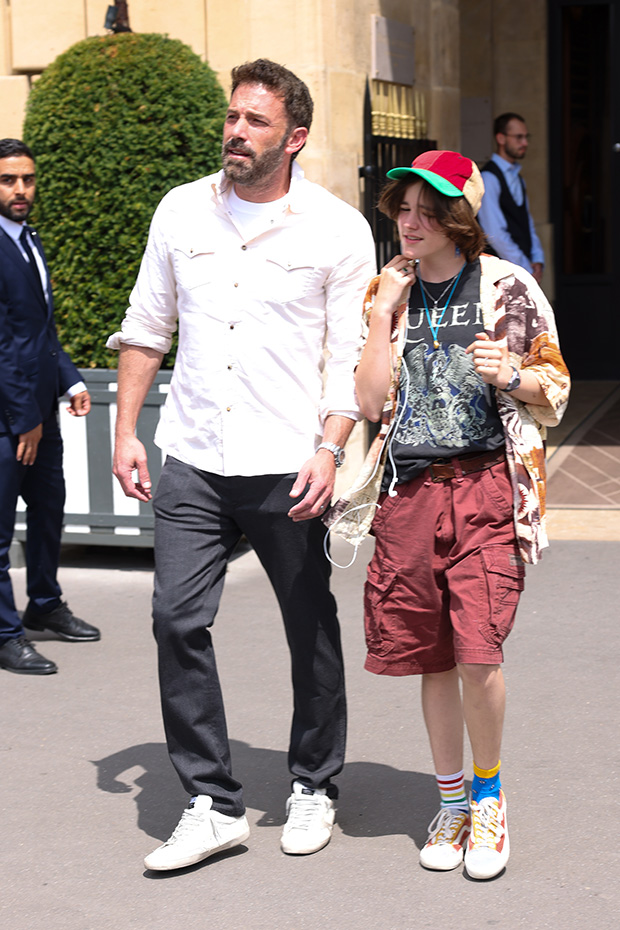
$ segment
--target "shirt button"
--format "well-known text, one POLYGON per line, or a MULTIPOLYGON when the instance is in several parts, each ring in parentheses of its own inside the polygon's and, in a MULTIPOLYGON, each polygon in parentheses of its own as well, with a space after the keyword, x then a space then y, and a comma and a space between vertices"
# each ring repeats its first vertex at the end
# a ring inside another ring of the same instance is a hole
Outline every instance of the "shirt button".
POLYGON ((246 249, 247 251, 247 245, 243 244, 241 247, 241 249, 245 251, 246 249))
POLYGON ((230 364, 227 366, 228 370, 232 370, 232 364, 230 364))
POLYGON ((229 412, 231 411, 231 407, 229 406, 225 409, 229 412))
POLYGON ((234 330, 235 327, 234 324, 230 324, 229 328, 231 329, 229 330, 234 330))
POLYGON ((235 289, 236 288, 239 286, 237 282, 235 282, 234 285, 235 289))

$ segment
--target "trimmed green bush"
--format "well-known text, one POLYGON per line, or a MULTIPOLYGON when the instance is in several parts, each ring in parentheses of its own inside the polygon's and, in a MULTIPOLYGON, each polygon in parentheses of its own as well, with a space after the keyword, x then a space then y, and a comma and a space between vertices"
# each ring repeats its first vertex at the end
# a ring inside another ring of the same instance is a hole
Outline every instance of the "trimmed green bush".
MULTIPOLYGON (((213 71, 187 45, 160 35, 121 34, 81 41, 59 56, 34 84, 27 108, 23 137, 33 150, 37 161, 37 195, 33 220, 41 232, 52 275, 60 341, 78 367, 117 367, 117 355, 104 348, 107 337, 120 326, 138 270, 153 211, 163 195, 173 187, 217 170, 220 166, 221 134, 227 101, 213 71)), ((173 352, 165 361, 171 366, 173 352)))

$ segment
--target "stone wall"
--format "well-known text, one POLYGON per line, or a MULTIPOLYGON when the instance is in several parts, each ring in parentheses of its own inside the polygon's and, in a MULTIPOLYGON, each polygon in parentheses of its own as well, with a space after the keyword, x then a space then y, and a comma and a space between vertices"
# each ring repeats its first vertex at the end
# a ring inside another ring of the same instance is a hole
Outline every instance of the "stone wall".
MULTIPOLYGON (((128 1, 130 21, 133 31, 166 33, 187 43, 213 67, 228 90, 230 67, 239 62, 265 56, 286 64, 308 83, 316 103, 316 116, 309 143, 300 160, 309 176, 355 205, 359 205, 358 166, 363 163, 363 98, 371 64, 371 17, 374 13, 415 27, 416 88, 425 94, 430 137, 443 147, 460 146, 459 89, 459 0, 356 0, 309 0, 301 5, 278 0, 186 0, 182 8, 165 0, 128 1)), ((9 0, 0 7, 0 116, 3 136, 19 136, 30 83, 61 52, 86 36, 103 35, 106 4, 100 0, 9 0)))
POLYGON ((523 164, 523 176, 526 180, 531 210, 546 256, 546 262, 543 286, 547 294, 552 296, 552 229, 549 219, 548 151, 547 5, 539 0, 460 0, 460 88, 464 122, 479 116, 477 125, 470 134, 464 125, 463 138, 470 141, 473 150, 467 153, 482 163, 494 150, 492 118, 502 112, 515 111, 525 118, 531 137, 529 149, 523 164))

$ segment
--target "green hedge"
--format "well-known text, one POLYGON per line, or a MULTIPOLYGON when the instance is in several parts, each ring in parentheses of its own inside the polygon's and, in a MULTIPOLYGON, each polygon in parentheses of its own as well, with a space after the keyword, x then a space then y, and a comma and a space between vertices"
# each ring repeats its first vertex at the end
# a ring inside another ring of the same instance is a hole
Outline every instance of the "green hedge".
POLYGON ((161 197, 171 188, 216 170, 220 167, 221 135, 226 99, 213 71, 182 42, 159 35, 122 34, 82 41, 58 57, 34 84, 28 104, 23 136, 37 159, 37 197, 32 221, 40 230, 52 273, 58 330, 61 342, 79 367, 116 367, 117 355, 104 348, 108 335, 119 327, 135 280, 153 212, 161 197))

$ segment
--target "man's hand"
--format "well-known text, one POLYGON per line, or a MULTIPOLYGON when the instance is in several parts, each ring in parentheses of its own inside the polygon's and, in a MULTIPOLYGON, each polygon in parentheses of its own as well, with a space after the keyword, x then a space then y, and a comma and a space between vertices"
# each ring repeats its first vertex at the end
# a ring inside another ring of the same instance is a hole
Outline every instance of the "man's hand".
POLYGON ((294 498, 298 497, 308 488, 302 499, 292 507, 288 514, 295 523, 320 516, 331 502, 335 483, 336 469, 334 456, 329 450, 321 449, 309 460, 302 467, 289 495, 294 498))
POLYGON ((91 401, 89 391, 83 391, 74 395, 70 398, 69 405, 67 408, 68 413, 73 416, 84 416, 88 414, 91 408, 91 401))
POLYGON ((532 275, 538 284, 540 285, 542 280, 544 267, 542 263, 537 262, 532 264, 532 275))
POLYGON ((148 471, 146 451, 143 445, 134 435, 121 439, 117 436, 114 453, 113 472, 119 481, 126 496, 145 502, 149 501, 152 497, 150 476, 148 471), (137 470, 137 481, 133 476, 137 470))
POLYGON ((18 435, 18 442, 16 455, 16 459, 24 465, 33 465, 36 459, 39 443, 42 437, 42 425, 40 422, 36 427, 29 431, 18 435))

